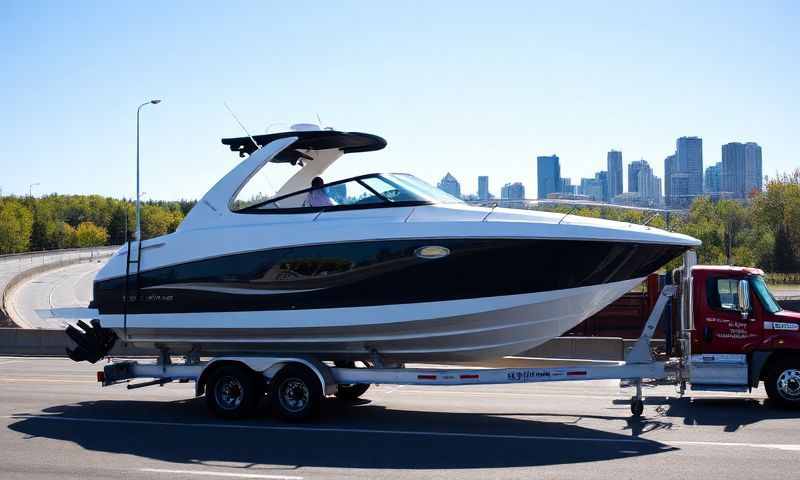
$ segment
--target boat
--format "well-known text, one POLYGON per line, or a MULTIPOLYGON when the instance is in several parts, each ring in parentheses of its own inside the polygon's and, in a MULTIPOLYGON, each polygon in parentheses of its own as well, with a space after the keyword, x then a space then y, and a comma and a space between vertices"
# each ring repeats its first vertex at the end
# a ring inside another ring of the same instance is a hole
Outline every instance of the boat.
POLYGON ((564 333, 642 282, 649 274, 701 242, 691 237, 647 226, 548 212, 469 205, 407 173, 369 173, 311 188, 312 182, 344 155, 382 150, 387 144, 383 138, 371 134, 323 129, 303 124, 285 132, 221 140, 244 159, 212 187, 192 209, 174 233, 123 246, 98 273, 94 283, 94 302, 99 318, 67 332, 79 345, 69 351, 72 359, 95 361, 105 356, 116 341, 175 354, 217 355, 280 354, 308 355, 324 361, 466 362, 520 354, 564 333), (244 205, 238 197, 245 185, 263 168, 278 164, 297 171, 271 196, 244 205), (322 205, 309 201, 322 193, 328 200, 322 205))

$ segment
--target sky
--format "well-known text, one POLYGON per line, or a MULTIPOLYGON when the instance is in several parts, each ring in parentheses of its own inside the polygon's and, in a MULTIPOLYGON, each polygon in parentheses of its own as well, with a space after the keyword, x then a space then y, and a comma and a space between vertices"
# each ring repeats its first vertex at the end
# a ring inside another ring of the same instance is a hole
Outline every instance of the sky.
POLYGON ((704 138, 704 167, 720 161, 720 145, 732 141, 755 141, 762 145, 765 175, 800 168, 800 2, 468 2, 158 2, 5 2, 0 7, 0 188, 4 195, 35 193, 93 193, 127 199, 135 193, 136 106, 154 97, 164 102, 143 108, 141 134, 142 188, 147 199, 199 198, 239 160, 219 142, 221 138, 244 135, 225 107, 225 101, 252 133, 279 131, 294 123, 311 122, 338 129, 379 134, 389 142, 384 151, 343 157, 326 176, 328 180, 381 171, 410 172, 434 184, 449 171, 461 182, 464 194, 477 191, 477 175, 490 175, 490 189, 496 196, 505 182, 523 181, 528 198, 536 195, 536 155, 558 154, 563 175, 576 182, 606 168, 606 151, 622 150, 624 164, 644 157, 662 177, 664 158, 674 151, 677 136, 694 135, 704 138))

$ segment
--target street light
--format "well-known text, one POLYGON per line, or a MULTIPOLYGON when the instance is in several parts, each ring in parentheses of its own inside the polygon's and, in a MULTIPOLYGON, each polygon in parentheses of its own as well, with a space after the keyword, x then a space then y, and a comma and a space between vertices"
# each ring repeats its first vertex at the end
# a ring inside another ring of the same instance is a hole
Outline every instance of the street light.
POLYGON ((157 104, 162 101, 159 99, 153 99, 140 105, 137 109, 137 124, 136 155, 136 231, 135 238, 137 241, 141 241, 141 226, 140 203, 140 126, 140 112, 143 107, 149 104, 157 104))
POLYGON ((33 198, 32 197, 32 187, 34 186, 38 186, 41 184, 38 182, 30 184, 29 185, 29 197, 33 198))

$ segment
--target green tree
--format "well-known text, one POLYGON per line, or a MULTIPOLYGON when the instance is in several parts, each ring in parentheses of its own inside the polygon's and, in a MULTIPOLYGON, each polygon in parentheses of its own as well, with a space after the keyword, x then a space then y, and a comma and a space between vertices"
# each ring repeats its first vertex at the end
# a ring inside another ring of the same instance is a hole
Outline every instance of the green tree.
POLYGON ((89 221, 87 221, 80 224, 75 231, 78 247, 85 247, 100 246, 105 245, 108 238, 108 232, 102 227, 100 227, 89 221))
POLYGON ((27 251, 30 245, 31 236, 33 224, 33 213, 19 201, 12 198, 5 198, 0 201, 0 254, 15 253, 27 251))

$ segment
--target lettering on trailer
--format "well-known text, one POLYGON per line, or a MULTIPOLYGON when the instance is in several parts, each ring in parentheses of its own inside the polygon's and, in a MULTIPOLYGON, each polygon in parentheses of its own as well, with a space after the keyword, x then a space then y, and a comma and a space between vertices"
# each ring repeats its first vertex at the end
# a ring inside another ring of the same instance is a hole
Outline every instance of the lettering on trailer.
POLYGON ((800 330, 800 326, 796 323, 782 322, 772 322, 764 321, 764 329, 772 330, 796 331, 800 330))
POLYGON ((513 369, 507 372, 507 379, 512 382, 516 382, 523 383, 533 381, 544 378, 552 378, 563 377, 568 374, 565 369, 537 369, 532 368, 528 369, 513 369))

